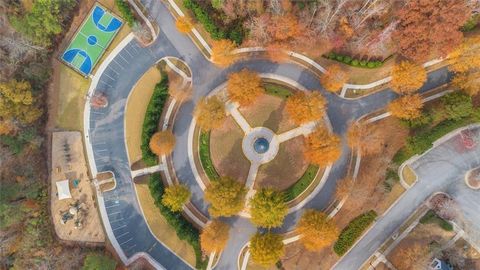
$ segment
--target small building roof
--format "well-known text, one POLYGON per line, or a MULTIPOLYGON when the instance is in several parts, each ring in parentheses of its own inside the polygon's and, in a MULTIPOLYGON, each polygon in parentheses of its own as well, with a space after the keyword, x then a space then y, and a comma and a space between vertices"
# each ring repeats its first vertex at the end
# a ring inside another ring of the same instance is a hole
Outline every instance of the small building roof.
POLYGON ((68 180, 57 181, 56 183, 58 198, 60 200, 72 198, 71 195, 69 185, 69 180, 67 179, 68 180))

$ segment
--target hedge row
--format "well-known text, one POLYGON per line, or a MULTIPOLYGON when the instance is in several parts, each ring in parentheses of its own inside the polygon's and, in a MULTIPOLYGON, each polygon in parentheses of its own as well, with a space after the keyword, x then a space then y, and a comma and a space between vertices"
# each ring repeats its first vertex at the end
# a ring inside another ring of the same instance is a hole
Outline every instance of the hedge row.
POLYGON ((318 172, 319 168, 318 166, 314 165, 309 165, 305 172, 300 179, 287 189, 285 191, 285 199, 287 202, 292 200, 294 199, 302 193, 311 183, 315 178, 318 172))
POLYGON ((153 135, 158 129, 158 125, 165 103, 169 96, 168 91, 168 77, 163 74, 162 75, 160 82, 156 84, 152 96, 148 105, 143 124, 142 131, 141 142, 142 158, 146 165, 153 166, 157 164, 157 157, 150 149, 149 145, 150 139, 153 135))
POLYGON ((396 164, 400 165, 414 155, 423 153, 432 147, 434 142, 454 130, 463 126, 473 123, 471 118, 465 118, 458 120, 446 120, 437 125, 431 129, 413 136, 408 137, 406 145, 397 152, 394 157, 393 160, 396 164))
POLYGON ((371 210, 358 216, 351 221, 341 232, 337 241, 334 245, 334 249, 335 253, 341 256, 345 254, 355 242, 374 221, 377 217, 377 213, 373 210, 371 210))
POLYGON ((196 269, 206 269, 208 261, 202 259, 202 253, 199 238, 200 233, 198 229, 191 224, 180 212, 173 212, 166 206, 162 204, 162 197, 164 193, 164 186, 159 173, 155 173, 150 175, 149 184, 149 189, 157 207, 162 215, 170 226, 175 229, 177 235, 179 239, 187 241, 193 248, 195 252, 196 260, 196 269))
POLYGON ((126 1, 122 0, 115 0, 115 3, 119 10, 122 16, 122 17, 127 23, 130 27, 132 27, 135 21, 135 18, 130 6, 126 1))
POLYGON ((215 180, 219 178, 219 175, 216 170, 213 164, 213 162, 210 155, 210 132, 201 132, 200 134, 199 151, 200 161, 205 172, 207 176, 210 180, 215 180))
POLYGON ((353 58, 347 55, 343 55, 332 52, 330 52, 326 57, 326 58, 340 62, 341 62, 348 65, 356 67, 369 68, 375 68, 380 67, 382 66, 384 62, 378 60, 374 61, 362 60, 353 58))
POLYGON ((183 3, 184 7, 191 10, 195 18, 203 25, 205 29, 210 35, 212 39, 216 40, 225 39, 229 39, 233 41, 238 45, 242 43, 244 36, 244 31, 242 25, 238 23, 236 24, 230 29, 225 30, 218 26, 209 14, 207 10, 200 5, 194 0, 184 0, 183 3))

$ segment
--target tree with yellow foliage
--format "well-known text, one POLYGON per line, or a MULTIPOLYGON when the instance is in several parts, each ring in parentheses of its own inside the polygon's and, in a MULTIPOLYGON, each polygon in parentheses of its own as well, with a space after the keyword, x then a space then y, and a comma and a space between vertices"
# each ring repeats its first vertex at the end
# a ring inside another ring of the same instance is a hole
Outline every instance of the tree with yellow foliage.
POLYGON ((210 184, 205 191, 205 200, 210 204, 209 213, 214 217, 224 216, 228 217, 236 214, 244 208, 246 191, 245 187, 237 181, 229 177, 222 177, 209 183, 210 184))
POLYGON ((170 130, 167 130, 163 131, 157 132, 151 137, 150 141, 149 146, 152 152, 159 156, 166 155, 170 154, 173 150, 175 146, 176 139, 172 132, 170 130))
POLYGON ((215 219, 208 224, 203 230, 200 236, 200 240, 201 246, 203 251, 207 254, 214 252, 220 253, 225 247, 227 243, 229 236, 229 229, 230 231, 229 225, 217 219, 215 219))
POLYGON ((349 78, 348 73, 342 69, 340 65, 336 64, 332 64, 327 68, 325 74, 324 72, 320 78, 320 81, 323 86, 326 90, 331 92, 335 92, 339 91, 348 80, 349 78))
POLYGON ((42 111, 36 104, 36 100, 33 95, 30 83, 26 81, 18 81, 14 79, 9 81, 0 83, 0 118, 4 121, 18 121, 24 124, 29 124, 35 121, 42 115, 42 111))
POLYGON ((236 48, 236 44, 232 41, 227 39, 223 39, 219 40, 214 40, 212 44, 212 49, 211 58, 212 62, 220 67, 224 68, 229 66, 239 59, 238 58, 233 52, 236 48))
POLYGON ((294 122, 299 125, 312 121, 321 119, 324 116, 327 103, 326 99, 317 91, 307 93, 303 91, 299 91, 288 98, 286 102, 285 108, 294 122))
POLYGON ((0 135, 5 135, 10 134, 14 132, 16 127, 12 121, 7 120, 5 121, 0 121, 0 135))
POLYGON ((285 255, 285 248, 282 239, 280 235, 269 232, 262 234, 257 232, 250 240, 250 252, 253 262, 261 266, 266 267, 270 267, 274 265, 285 255))
POLYGON ((182 33, 187 33, 191 31, 193 29, 193 25, 191 21, 188 17, 184 16, 178 18, 175 24, 178 31, 182 33))
POLYGON ((336 135, 332 134, 324 128, 320 128, 315 131, 307 136, 306 141, 306 146, 304 151, 304 155, 307 160, 312 163, 321 166, 325 166, 336 161, 340 157, 341 153, 341 149, 340 138, 336 135))
POLYGON ((347 132, 347 141, 350 148, 354 149, 358 149, 362 155, 372 155, 380 153, 384 149, 385 139, 387 134, 385 130, 373 125, 369 125, 365 123, 360 123, 356 122, 351 124, 347 132))
POLYGON ((215 128, 222 126, 225 121, 227 117, 224 102, 220 100, 217 96, 212 96, 212 97, 200 99, 195 108, 193 114, 197 124, 202 130, 208 131, 215 128))
POLYGON ((338 238, 339 231, 336 225, 332 220, 328 219, 328 217, 325 213, 311 209, 307 209, 303 214, 299 221, 297 226, 296 231, 301 236, 300 240, 307 250, 312 251, 318 251, 328 246, 334 242, 338 238))
POLYGON ((188 188, 188 187, 182 184, 175 184, 177 185, 168 186, 165 190, 165 192, 162 197, 162 204, 166 206, 172 210, 173 212, 177 212, 181 211, 184 204, 190 199, 191 193, 188 188))
POLYGON ((449 69, 455 73, 452 83, 457 87, 463 90, 471 96, 473 96, 480 93, 480 36, 473 36, 465 39, 463 43, 449 55, 449 69))
POLYGON ((270 188, 262 188, 261 190, 257 191, 249 203, 250 207, 251 217, 251 222, 260 227, 267 228, 271 228, 278 227, 282 225, 284 219, 288 212, 288 208, 285 202, 285 198, 283 192, 276 191, 270 188))
POLYGON ((420 117, 422 113, 423 103, 421 96, 418 94, 413 95, 409 95, 401 97, 393 101, 388 105, 388 109, 391 114, 395 117, 406 120, 411 120, 420 117))
POLYGON ((232 101, 237 102, 242 106, 246 106, 252 104, 258 97, 264 93, 264 91, 261 80, 260 76, 256 73, 247 69, 243 69, 240 71, 235 73, 231 73, 228 77, 227 85, 227 89, 229 96, 232 101))
POLYGON ((392 75, 391 88, 396 92, 401 94, 405 94, 412 93, 419 89, 424 83, 427 79, 427 73, 424 67, 413 62, 406 61, 402 61, 394 66, 392 70, 392 75))

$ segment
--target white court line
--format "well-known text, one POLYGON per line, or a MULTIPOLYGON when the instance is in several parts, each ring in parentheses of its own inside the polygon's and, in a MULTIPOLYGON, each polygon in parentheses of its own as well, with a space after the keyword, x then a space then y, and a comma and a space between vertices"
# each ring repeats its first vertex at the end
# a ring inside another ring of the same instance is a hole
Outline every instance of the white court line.
POLYGON ((132 240, 134 239, 132 238, 131 238, 126 241, 122 243, 120 243, 120 247, 121 246, 131 241, 132 240))

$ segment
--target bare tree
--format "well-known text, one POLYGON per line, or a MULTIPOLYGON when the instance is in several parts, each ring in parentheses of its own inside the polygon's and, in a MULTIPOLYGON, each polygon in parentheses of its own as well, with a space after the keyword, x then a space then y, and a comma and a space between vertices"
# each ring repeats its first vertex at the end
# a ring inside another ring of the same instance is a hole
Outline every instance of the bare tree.
POLYGON ((389 1, 385 0, 364 0, 359 9, 355 11, 351 14, 351 20, 353 28, 356 29, 360 28, 367 20, 375 16, 379 16, 383 14, 388 11, 390 5, 389 1))
POLYGON ((345 5, 351 0, 319 0, 315 6, 312 15, 312 21, 310 26, 314 29, 315 32, 328 35, 330 31, 335 27, 334 23, 338 17, 343 13, 345 5))

